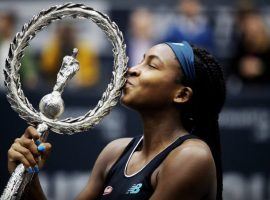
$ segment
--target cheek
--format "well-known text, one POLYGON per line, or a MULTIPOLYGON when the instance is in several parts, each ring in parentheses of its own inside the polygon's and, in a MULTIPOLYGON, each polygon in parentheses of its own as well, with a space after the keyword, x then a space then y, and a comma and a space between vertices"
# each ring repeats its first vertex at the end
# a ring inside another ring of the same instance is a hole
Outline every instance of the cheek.
POLYGON ((129 87, 124 90, 124 94, 121 99, 122 103, 130 107, 157 107, 170 104, 172 101, 174 88, 174 84, 168 77, 156 75, 157 76, 150 76, 152 77, 144 76, 146 77, 140 79, 139 84, 134 87, 129 87))
POLYGON ((173 77, 170 76, 170 74, 166 74, 158 73, 156 75, 150 78, 146 77, 146 78, 141 80, 141 85, 140 83, 142 94, 143 92, 145 96, 156 97, 164 98, 169 99, 171 98, 175 87, 175 82, 173 81, 173 77))

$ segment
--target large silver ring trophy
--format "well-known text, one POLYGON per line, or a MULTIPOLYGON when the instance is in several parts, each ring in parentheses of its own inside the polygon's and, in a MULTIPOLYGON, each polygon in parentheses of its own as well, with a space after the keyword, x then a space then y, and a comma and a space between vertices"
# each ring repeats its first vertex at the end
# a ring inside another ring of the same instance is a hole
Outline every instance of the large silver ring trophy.
MULTIPOLYGON (((126 80, 125 75, 127 68, 127 63, 128 59, 125 52, 126 48, 122 34, 115 22, 111 21, 108 16, 82 4, 75 4, 69 3, 58 6, 54 6, 46 10, 41 11, 38 15, 34 16, 30 22, 24 25, 21 31, 17 33, 10 46, 9 52, 4 71, 5 75, 5 83, 7 90, 7 98, 10 103, 12 108, 18 113, 21 118, 25 120, 30 124, 37 125, 37 130, 41 135, 42 139, 46 141, 47 129, 60 134, 73 134, 79 132, 85 131, 99 123, 103 117, 109 113, 111 108, 116 105, 126 80), (88 111, 85 115, 75 118, 67 118, 59 121, 58 117, 64 112, 64 104, 61 95, 68 80, 72 78, 79 69, 79 62, 75 59, 79 49, 73 49, 73 55, 64 57, 59 73, 57 75, 57 81, 53 89, 52 93, 45 95, 41 100, 39 106, 40 112, 34 109, 26 97, 21 87, 19 71, 21 65, 20 62, 23 56, 25 48, 29 45, 29 43, 36 35, 40 31, 54 21, 63 19, 64 17, 90 19, 101 28, 113 45, 114 65, 111 81, 95 108, 88 111)), ((1 197, 2 200, 20 199, 24 189, 28 182, 32 180, 33 174, 27 173, 24 166, 20 163, 13 173, 1 197)))

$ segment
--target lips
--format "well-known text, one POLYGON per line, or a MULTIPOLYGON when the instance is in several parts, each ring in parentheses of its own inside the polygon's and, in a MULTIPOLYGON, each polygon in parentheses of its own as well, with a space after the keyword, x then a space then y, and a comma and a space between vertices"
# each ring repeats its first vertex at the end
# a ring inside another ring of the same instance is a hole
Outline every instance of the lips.
POLYGON ((125 84, 126 88, 128 86, 133 86, 133 85, 128 79, 125 84))
POLYGON ((128 86, 129 85, 134 85, 129 81, 127 81, 128 86))

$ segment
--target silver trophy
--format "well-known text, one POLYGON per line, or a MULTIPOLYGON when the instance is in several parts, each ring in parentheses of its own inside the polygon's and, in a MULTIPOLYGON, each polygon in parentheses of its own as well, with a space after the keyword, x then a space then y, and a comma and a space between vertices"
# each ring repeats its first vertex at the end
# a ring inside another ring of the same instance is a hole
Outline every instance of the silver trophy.
MULTIPOLYGON (((127 63, 128 59, 125 52, 126 48, 122 34, 115 22, 111 21, 108 16, 82 4, 75 4, 70 3, 58 6, 54 6, 46 10, 42 10, 38 15, 34 16, 30 22, 24 25, 21 31, 17 33, 10 46, 9 52, 4 71, 5 77, 5 85, 7 89, 7 98, 12 107, 19 115, 23 119, 32 125, 37 125, 37 130, 40 134, 43 140, 46 140, 48 130, 61 134, 72 134, 88 130, 100 122, 103 117, 109 113, 112 107, 116 105, 126 80, 125 76, 127 69, 127 63), (82 116, 74 118, 67 118, 59 121, 58 117, 64 112, 64 104, 61 95, 68 80, 72 78, 79 69, 79 62, 75 59, 78 52, 76 48, 73 51, 73 55, 64 57, 60 70, 57 76, 57 81, 53 89, 52 93, 45 95, 41 100, 39 106, 40 112, 36 111, 25 96, 21 87, 19 71, 21 65, 20 62, 23 56, 25 49, 38 32, 53 22, 65 18, 65 17, 90 19, 100 27, 111 42, 113 46, 114 64, 111 81, 95 108, 89 111, 82 116)), ((33 174, 27 174, 24 166, 20 163, 17 167, 10 178, 6 187, 0 199, 3 200, 20 199, 25 187, 32 178, 33 174)))

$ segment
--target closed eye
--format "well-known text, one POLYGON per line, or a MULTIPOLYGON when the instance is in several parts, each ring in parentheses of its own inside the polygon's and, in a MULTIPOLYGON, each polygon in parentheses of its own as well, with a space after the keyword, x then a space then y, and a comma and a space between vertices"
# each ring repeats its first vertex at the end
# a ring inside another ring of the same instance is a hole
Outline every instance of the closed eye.
POLYGON ((146 57, 146 54, 144 54, 143 57, 143 59, 138 63, 141 64, 145 61, 147 66, 152 67, 150 68, 158 69, 158 67, 154 64, 152 64, 152 60, 155 59, 159 58, 158 57, 151 55, 146 57))
POLYGON ((149 65, 152 69, 153 68, 157 69, 157 67, 151 64, 148 64, 148 67, 149 65))

